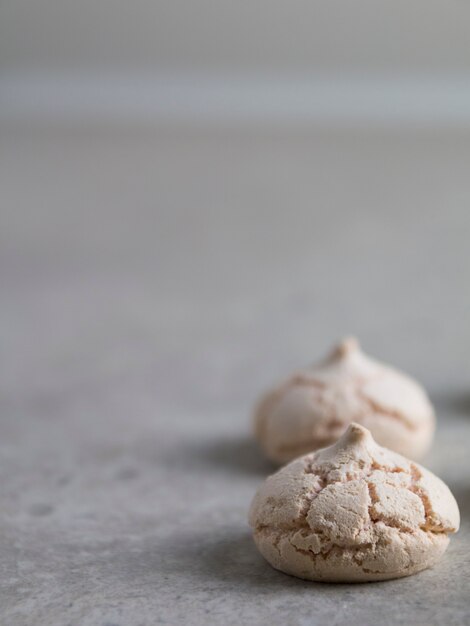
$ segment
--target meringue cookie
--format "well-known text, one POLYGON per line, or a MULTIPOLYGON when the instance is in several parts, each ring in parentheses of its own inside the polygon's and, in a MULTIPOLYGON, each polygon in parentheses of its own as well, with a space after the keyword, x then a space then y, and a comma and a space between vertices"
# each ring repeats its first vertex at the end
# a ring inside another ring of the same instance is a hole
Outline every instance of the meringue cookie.
POLYGON ((432 566, 441 558, 449 543, 448 534, 458 531, 460 517, 457 503, 447 486, 431 472, 397 454, 377 445, 368 430, 353 422, 342 437, 332 446, 297 459, 267 479, 255 496, 250 509, 249 520, 259 551, 274 568, 304 579, 329 582, 359 582, 391 579, 410 575, 432 566))
POLYGON ((355 339, 351 338, 343 341, 324 362, 295 374, 264 396, 255 411, 255 433, 267 457, 276 463, 284 463, 298 456, 334 443, 351 422, 355 421, 370 429, 377 442, 405 456, 416 459, 421 457, 431 445, 435 427, 435 421, 433 409, 423 388, 411 378, 400 372, 370 358, 363 353, 355 339))

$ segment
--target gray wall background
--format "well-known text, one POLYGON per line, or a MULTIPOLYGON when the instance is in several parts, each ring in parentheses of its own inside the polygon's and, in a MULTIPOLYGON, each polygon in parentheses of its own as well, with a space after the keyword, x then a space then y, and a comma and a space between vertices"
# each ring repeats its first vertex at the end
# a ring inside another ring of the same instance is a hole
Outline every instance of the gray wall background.
POLYGON ((208 122, 217 119, 283 123, 298 120, 344 123, 470 126, 470 5, 462 0, 374 2, 370 0, 314 2, 304 0, 239 2, 199 0, 193 2, 108 0, 72 2, 52 0, 5 0, 0 7, 0 117, 11 119, 21 117, 132 119, 150 121, 173 118, 208 122))
POLYGON ((241 2, 201 0, 190 2, 166 0, 108 0, 69 2, 54 0, 3 0, 0 10, 0 64, 4 71, 44 69, 65 70, 124 70, 144 67, 150 71, 172 68, 207 68, 237 71, 265 71, 280 70, 310 72, 321 71, 358 72, 468 72, 470 68, 468 33, 470 5, 462 0, 441 1, 437 0, 391 1, 358 0, 353 3, 343 0, 325 2, 298 0, 290 2, 259 0, 241 2))

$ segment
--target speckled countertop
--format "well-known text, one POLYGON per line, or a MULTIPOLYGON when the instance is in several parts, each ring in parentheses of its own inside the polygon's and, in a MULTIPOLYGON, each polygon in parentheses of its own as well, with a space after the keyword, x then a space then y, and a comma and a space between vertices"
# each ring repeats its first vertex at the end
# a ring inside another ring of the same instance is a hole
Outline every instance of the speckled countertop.
POLYGON ((131 626, 254 623, 307 625, 342 624, 470 624, 470 548, 470 245, 470 136, 385 133, 269 132, 136 129, 32 129, 4 129, 1 149, 0 178, 3 223, 0 234, 1 315, 0 512, 0 624, 7 626, 131 626), (345 333, 358 334, 367 352, 406 370, 427 385, 440 417, 436 445, 424 463, 449 483, 461 507, 463 524, 439 567, 410 578, 384 583, 333 586, 303 582, 272 570, 256 552, 247 529, 246 512, 255 489, 271 469, 260 457, 249 431, 249 410, 258 392, 294 367, 316 359, 345 333))

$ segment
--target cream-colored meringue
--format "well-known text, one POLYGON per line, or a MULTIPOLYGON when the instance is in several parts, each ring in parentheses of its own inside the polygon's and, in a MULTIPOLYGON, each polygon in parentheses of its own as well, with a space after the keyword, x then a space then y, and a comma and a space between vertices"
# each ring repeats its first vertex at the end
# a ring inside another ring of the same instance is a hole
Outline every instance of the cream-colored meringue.
POLYGON ((273 567, 291 575, 310 580, 333 582, 354 582, 382 580, 410 575, 432 566, 441 558, 449 542, 448 534, 456 532, 459 526, 459 511, 455 499, 446 485, 429 471, 397 454, 377 445, 368 430, 354 423, 334 445, 295 460, 268 478, 258 491, 251 505, 249 519, 258 549, 273 567))
POLYGON ((431 445, 435 426, 434 412, 424 389, 414 380, 402 373, 370 358, 363 353, 355 339, 349 338, 339 344, 328 358, 316 366, 300 371, 266 394, 259 404, 255 413, 255 429, 256 435, 267 457, 278 463, 284 463, 300 455, 331 444, 338 439, 350 423, 355 421, 370 429, 377 442, 405 456, 416 459, 421 457, 431 445))

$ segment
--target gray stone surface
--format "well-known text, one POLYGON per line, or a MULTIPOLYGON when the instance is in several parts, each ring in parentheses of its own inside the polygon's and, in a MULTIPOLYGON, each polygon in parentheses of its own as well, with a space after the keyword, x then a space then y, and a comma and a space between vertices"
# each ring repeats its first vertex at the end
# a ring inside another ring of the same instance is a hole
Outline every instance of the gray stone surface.
POLYGON ((3 129, 0 170, 2 209, 0 275, 2 280, 0 458, 0 624, 7 626, 149 626, 155 624, 424 624, 469 625, 470 541, 470 359, 470 243, 470 136, 331 133, 297 129, 271 132, 134 129, 109 129, 3 129), (257 554, 247 529, 246 514, 252 494, 271 468, 261 459, 248 431, 250 407, 259 391, 294 367, 320 357, 335 339, 346 333, 356 333, 369 352, 412 373, 427 386, 438 409, 439 425, 435 447, 424 463, 449 483, 459 502, 464 523, 439 567, 408 579, 374 584, 336 586, 307 583, 273 571, 257 554))

